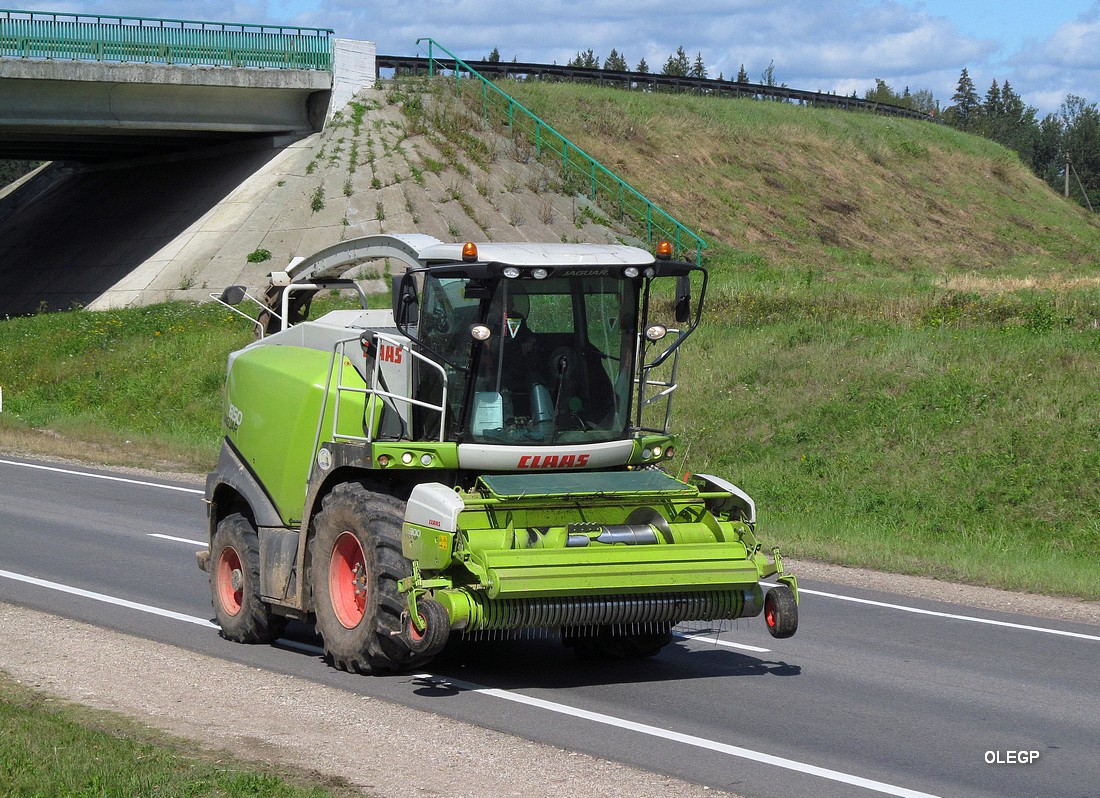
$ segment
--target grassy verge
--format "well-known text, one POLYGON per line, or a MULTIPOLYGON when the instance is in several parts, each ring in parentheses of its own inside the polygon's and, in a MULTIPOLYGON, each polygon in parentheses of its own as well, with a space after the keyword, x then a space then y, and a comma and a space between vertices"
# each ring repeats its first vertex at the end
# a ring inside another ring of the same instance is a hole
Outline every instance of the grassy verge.
POLYGON ((193 744, 169 737, 117 716, 58 702, 17 683, 0 672, 0 794, 13 798, 37 798, 44 795, 59 798, 129 798, 133 796, 156 796, 160 798, 330 798, 340 795, 360 795, 349 788, 324 789, 306 786, 292 774, 278 774, 197 749, 193 744))
POLYGON ((253 340, 249 322, 214 304, 195 306, 180 303, 117 311, 89 312, 75 311, 11 319, 0 323, 0 385, 4 392, 4 406, 0 421, 0 439, 21 447, 44 446, 58 455, 100 457, 110 463, 140 463, 200 470, 210 467, 220 439, 221 397, 227 353, 253 340), (29 434, 31 429, 49 429, 49 436, 29 434))

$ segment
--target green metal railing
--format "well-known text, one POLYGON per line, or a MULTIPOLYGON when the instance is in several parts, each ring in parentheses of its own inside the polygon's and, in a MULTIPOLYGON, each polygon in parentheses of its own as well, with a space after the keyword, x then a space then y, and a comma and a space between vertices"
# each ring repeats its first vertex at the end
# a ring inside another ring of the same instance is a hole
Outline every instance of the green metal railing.
POLYGON ((614 209, 620 218, 629 217, 638 223, 651 247, 659 240, 670 240, 678 253, 694 247, 696 262, 701 261, 702 251, 708 246, 703 239, 609 170, 485 77, 431 38, 420 38, 416 43, 427 42, 429 75, 434 76, 437 68, 452 70, 459 85, 464 72, 480 81, 483 116, 487 118, 493 113, 514 132, 522 133, 533 143, 537 158, 548 152, 560 163, 565 181, 580 180, 585 185, 589 198, 604 207, 614 209), (434 52, 438 49, 446 54, 449 59, 437 59, 434 52))
POLYGON ((25 11, 0 10, 0 57, 103 61, 262 68, 333 70, 333 30, 326 29, 92 15, 25 11))

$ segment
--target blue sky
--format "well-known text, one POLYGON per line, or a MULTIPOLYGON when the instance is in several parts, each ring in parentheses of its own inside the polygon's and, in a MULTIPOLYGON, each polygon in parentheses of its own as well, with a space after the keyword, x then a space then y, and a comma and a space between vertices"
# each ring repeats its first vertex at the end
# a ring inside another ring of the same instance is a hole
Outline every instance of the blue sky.
POLYGON ((375 41, 382 54, 416 54, 416 38, 431 36, 462 57, 479 59, 497 47, 505 60, 564 62, 590 47, 602 59, 614 48, 625 55, 632 68, 643 57, 655 72, 679 45, 692 57, 701 54, 711 76, 735 77, 741 65, 755 82, 772 62, 776 79, 795 88, 861 95, 882 78, 896 91, 929 89, 943 106, 949 105, 963 67, 967 68, 980 94, 1005 79, 1041 116, 1056 111, 1069 93, 1100 103, 1100 0, 761 0, 695 0, 689 3, 654 0, 549 0, 521 3, 498 0, 99 0, 25 1, 11 6, 38 10, 260 23, 311 25, 335 29, 337 37, 375 41))

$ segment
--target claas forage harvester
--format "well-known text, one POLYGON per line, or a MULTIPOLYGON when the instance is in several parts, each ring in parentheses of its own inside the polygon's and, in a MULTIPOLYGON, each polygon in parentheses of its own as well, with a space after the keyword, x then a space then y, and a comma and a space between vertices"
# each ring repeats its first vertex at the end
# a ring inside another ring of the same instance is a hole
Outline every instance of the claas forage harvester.
POLYGON ((373 236, 345 241, 278 271, 258 299, 235 285, 216 298, 238 310, 245 301, 255 304, 258 340, 229 356, 224 403, 224 439, 217 466, 207 479, 209 549, 198 553, 199 565, 209 573, 215 615, 225 638, 251 644, 278 638, 290 618, 315 624, 329 662, 347 671, 394 671, 418 666, 442 650, 452 636, 555 634, 587 656, 645 657, 670 642, 674 625, 763 615, 770 634, 787 638, 797 629, 797 579, 757 540, 755 504, 745 492, 721 477, 699 473, 682 479, 667 474, 678 445, 668 429, 681 345, 700 323, 708 276, 702 266, 672 259, 666 245, 655 254, 626 245, 445 243, 424 234, 373 236), (379 260, 394 270, 391 308, 370 310, 361 284, 347 274, 379 260), (334 288, 353 291, 362 305, 308 319, 314 296, 334 288))

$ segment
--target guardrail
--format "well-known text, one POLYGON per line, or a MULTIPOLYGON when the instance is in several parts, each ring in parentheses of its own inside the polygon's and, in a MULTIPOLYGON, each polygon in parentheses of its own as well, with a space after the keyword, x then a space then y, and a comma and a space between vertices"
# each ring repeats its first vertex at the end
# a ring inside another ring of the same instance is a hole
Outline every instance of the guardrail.
POLYGON ((453 71, 456 81, 461 81, 464 73, 480 81, 483 117, 494 113, 515 132, 525 135, 533 144, 537 158, 548 152, 560 161, 564 178, 582 181, 591 200, 616 210, 620 217, 628 216, 638 223, 651 247, 659 240, 669 240, 679 253, 693 247, 697 263, 707 245, 703 239, 605 167, 482 75, 468 63, 458 58, 432 39, 423 37, 416 43, 426 42, 428 46, 427 69, 429 76, 435 75, 436 68, 453 71), (450 59, 440 60, 435 57, 435 49, 443 51, 450 59))
MULTIPOLYGON (((519 78, 545 78, 593 83, 629 89, 651 89, 662 88, 718 96, 740 97, 793 102, 810 106, 856 110, 933 122, 940 121, 933 115, 901 106, 876 102, 855 97, 727 80, 673 76, 660 74, 516 62, 469 61, 462 64, 484 76, 519 78)), ((376 62, 378 69, 406 70, 414 73, 431 71, 430 59, 420 56, 377 55, 376 62)), ((434 59, 436 65, 447 70, 456 69, 454 61, 434 59)))
POLYGON ((329 29, 244 24, 32 11, 0 10, 0 57, 149 63, 279 69, 333 70, 333 31, 329 29))

